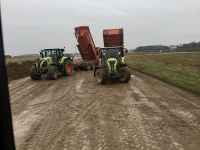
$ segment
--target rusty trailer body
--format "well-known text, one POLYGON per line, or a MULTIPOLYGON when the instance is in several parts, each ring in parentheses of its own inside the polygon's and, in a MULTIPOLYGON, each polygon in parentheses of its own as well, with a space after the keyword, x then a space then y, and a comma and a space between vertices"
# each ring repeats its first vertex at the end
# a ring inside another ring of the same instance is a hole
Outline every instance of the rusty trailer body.
POLYGON ((75 28, 75 36, 77 40, 78 44, 77 47, 79 51, 82 58, 83 59, 75 62, 74 63, 74 69, 75 71, 80 70, 86 70, 93 69, 96 60, 97 62, 99 58, 99 55, 98 57, 97 53, 99 49, 95 44, 91 34, 90 30, 88 26, 80 26, 75 28))
POLYGON ((123 29, 121 28, 119 29, 109 29, 103 30, 103 37, 104 43, 104 47, 123 47, 124 45, 123 29))

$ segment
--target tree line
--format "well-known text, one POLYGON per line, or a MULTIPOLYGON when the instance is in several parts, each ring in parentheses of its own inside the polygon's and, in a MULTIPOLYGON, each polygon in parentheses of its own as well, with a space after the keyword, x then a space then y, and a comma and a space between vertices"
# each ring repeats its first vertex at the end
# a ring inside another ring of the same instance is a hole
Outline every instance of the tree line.
POLYGON ((178 45, 167 46, 165 45, 156 45, 144 46, 140 46, 138 47, 133 51, 138 52, 161 52, 176 51, 200 51, 200 42, 192 42, 190 43, 178 45))

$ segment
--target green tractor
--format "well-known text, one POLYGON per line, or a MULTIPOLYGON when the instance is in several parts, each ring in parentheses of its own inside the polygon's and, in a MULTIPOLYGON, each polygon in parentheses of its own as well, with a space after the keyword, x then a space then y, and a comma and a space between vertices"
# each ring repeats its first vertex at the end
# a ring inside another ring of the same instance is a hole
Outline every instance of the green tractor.
POLYGON ((73 66, 73 58, 64 56, 63 51, 64 53, 64 49, 45 49, 40 51, 40 59, 36 61, 36 63, 32 65, 30 72, 30 76, 32 80, 47 79, 51 80, 55 80, 57 79, 59 75, 65 75, 63 76, 71 75, 73 66))
POLYGON ((125 49, 122 47, 104 47, 106 48, 101 48, 98 53, 99 59, 96 63, 95 69, 94 71, 94 75, 98 83, 105 84, 108 80, 109 79, 117 78, 121 81, 119 82, 128 83, 131 78, 131 74, 129 70, 126 65, 125 61, 124 52, 125 49))

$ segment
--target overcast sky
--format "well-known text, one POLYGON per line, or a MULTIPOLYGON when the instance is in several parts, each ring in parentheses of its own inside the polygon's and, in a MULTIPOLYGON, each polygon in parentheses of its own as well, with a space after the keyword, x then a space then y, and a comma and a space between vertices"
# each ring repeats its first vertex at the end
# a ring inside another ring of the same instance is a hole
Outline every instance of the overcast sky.
POLYGON ((31 53, 38 53, 39 50, 45 48, 62 48, 66 45, 66 50, 71 52, 75 50, 76 40, 74 34, 74 27, 82 25, 87 25, 89 26, 96 45, 102 47, 103 45, 103 41, 102 30, 108 28, 124 28, 125 45, 128 49, 143 45, 166 44, 166 45, 184 43, 195 41, 200 41, 200 0, 1 0, 2 17, 3 21, 4 45, 7 54, 16 55, 31 53))

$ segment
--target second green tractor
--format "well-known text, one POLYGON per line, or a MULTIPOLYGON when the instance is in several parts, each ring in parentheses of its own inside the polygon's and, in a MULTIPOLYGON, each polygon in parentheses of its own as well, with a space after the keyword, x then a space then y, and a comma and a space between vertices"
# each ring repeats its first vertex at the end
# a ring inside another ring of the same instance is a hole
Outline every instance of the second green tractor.
POLYGON ((30 75, 32 80, 47 79, 51 80, 55 80, 61 75, 68 76, 66 75, 71 75, 73 66, 72 61, 73 63, 73 58, 68 56, 64 56, 64 49, 45 49, 40 51, 40 59, 33 64, 30 71, 31 71, 30 75))

